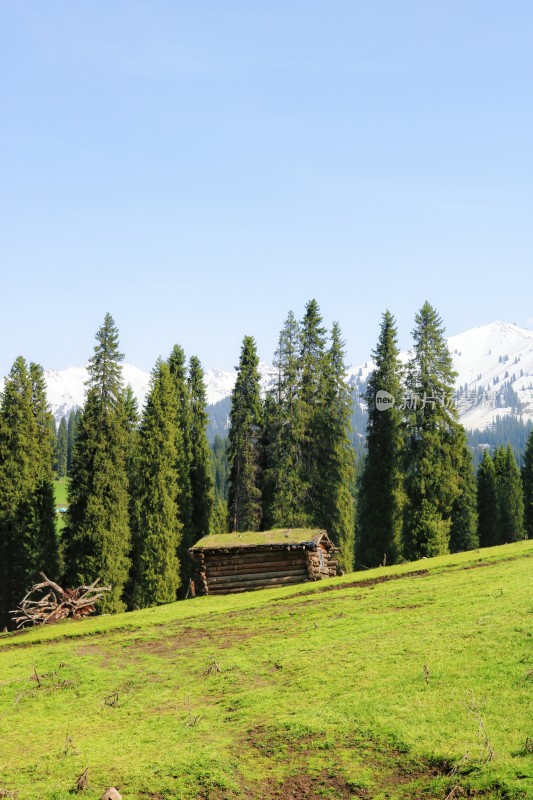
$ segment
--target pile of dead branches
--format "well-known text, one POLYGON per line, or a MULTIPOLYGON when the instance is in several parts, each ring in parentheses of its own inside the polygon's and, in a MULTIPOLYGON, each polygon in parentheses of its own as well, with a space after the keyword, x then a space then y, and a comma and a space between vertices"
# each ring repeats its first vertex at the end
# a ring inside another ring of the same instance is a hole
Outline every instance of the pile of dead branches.
POLYGON ((110 587, 98 586, 99 579, 95 580, 91 585, 79 587, 75 589, 63 589, 56 583, 48 579, 44 573, 40 573, 44 581, 34 585, 15 610, 10 612, 13 620, 19 628, 29 625, 51 624, 69 618, 78 620, 93 613, 96 609, 96 603, 102 599, 104 592, 109 591, 110 587))

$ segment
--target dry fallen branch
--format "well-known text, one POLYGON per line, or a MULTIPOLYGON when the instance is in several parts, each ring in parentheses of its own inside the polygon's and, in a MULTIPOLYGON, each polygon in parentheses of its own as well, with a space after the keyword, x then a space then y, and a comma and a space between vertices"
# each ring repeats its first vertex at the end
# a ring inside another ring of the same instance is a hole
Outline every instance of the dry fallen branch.
POLYGON ((186 724, 190 727, 193 727, 203 718, 202 715, 193 715, 192 712, 190 702, 190 698, 187 698, 188 719, 186 724))
POLYGON ((494 760, 495 754, 488 736, 482 716, 473 694, 470 702, 467 706, 467 708, 478 723, 478 736, 483 745, 484 750, 486 753, 486 760, 490 762, 490 761, 494 760))
POLYGON ((216 661, 217 660, 213 660, 209 666, 200 674, 203 676, 212 675, 214 674, 221 673, 221 670, 219 666, 216 661))
POLYGON ((89 768, 87 767, 79 776, 76 781, 76 788, 78 792, 83 791, 87 789, 89 784, 88 777, 89 768))
POLYGON ((459 793, 464 795, 463 791, 459 785, 455 785, 446 797, 445 800, 452 800, 457 797, 459 793))
POLYGON ((44 573, 40 573, 44 581, 34 585, 21 602, 17 608, 10 613, 18 628, 30 625, 50 624, 69 618, 78 620, 93 613, 96 609, 96 603, 102 599, 104 592, 109 591, 111 587, 98 586, 99 578, 91 584, 81 586, 75 589, 63 589, 56 583, 48 579, 44 573))

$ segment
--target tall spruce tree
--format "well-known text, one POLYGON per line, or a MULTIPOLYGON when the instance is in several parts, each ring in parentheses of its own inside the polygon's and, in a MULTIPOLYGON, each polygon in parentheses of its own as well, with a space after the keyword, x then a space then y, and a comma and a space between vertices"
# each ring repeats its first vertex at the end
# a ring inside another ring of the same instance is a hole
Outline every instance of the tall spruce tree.
POLYGON ((373 355, 375 368, 369 377, 366 394, 368 412, 367 435, 367 451, 359 483, 356 562, 359 567, 369 568, 384 564, 394 564, 400 559, 402 545, 401 541, 403 498, 402 451, 403 443, 402 413, 401 408, 403 399, 402 370, 397 343, 397 330, 393 315, 387 310, 383 315, 379 339, 373 355))
POLYGON ((133 536, 132 607, 140 608, 174 601, 180 582, 177 552, 182 528, 179 517, 176 436, 178 406, 175 388, 168 364, 158 361, 152 373, 150 390, 143 413, 139 436, 134 508, 133 536))
POLYGON ((39 364, 31 363, 29 369, 32 391, 32 410, 35 423, 35 432, 36 436, 33 457, 36 476, 33 497, 33 519, 38 571, 45 571, 48 576, 59 577, 60 569, 59 541, 55 521, 55 494, 53 484, 53 469, 55 440, 53 418, 46 396, 46 387, 43 368, 39 364))
POLYGON ((189 361, 188 389, 191 423, 191 459, 190 478, 192 497, 192 544, 199 539, 209 534, 214 496, 210 449, 207 437, 208 415, 206 409, 206 392, 204 374, 200 361, 196 356, 192 356, 189 361))
POLYGON ((0 403, 0 626, 10 625, 9 612, 18 604, 42 569, 52 578, 58 578, 59 553, 55 525, 52 477, 53 447, 51 416, 46 401, 42 368, 32 363, 29 368, 23 358, 19 357, 15 361, 3 388, 0 403))
POLYGON ((302 459, 303 422, 302 405, 299 399, 300 377, 300 357, 301 335, 300 326, 291 310, 280 334, 274 360, 277 373, 275 384, 266 398, 263 443, 264 475, 264 507, 265 527, 287 526, 292 527, 304 527, 311 522, 304 509, 305 495, 300 467, 302 459))
POLYGON ((77 426, 81 416, 81 409, 74 409, 69 413, 67 429, 67 475, 70 475, 72 465, 77 426))
POLYGON ((523 489, 524 501, 524 523, 525 533, 528 538, 533 538, 533 430, 529 435, 527 441, 524 456, 524 462, 522 470, 523 489))
POLYGON ((228 503, 231 529, 235 531, 260 531, 262 519, 261 506, 260 443, 262 420, 262 411, 260 393, 260 378, 258 370, 259 362, 253 337, 245 336, 243 341, 235 385, 231 397, 230 427, 229 434, 229 456, 230 470, 228 503))
POLYGON ((55 444, 55 465, 54 465, 56 476, 60 479, 65 477, 67 473, 68 436, 66 418, 63 416, 60 421, 55 444))
POLYGON ((65 532, 65 581, 72 586, 89 583, 97 578, 113 588, 105 595, 101 608, 104 613, 124 610, 123 594, 130 568, 130 534, 128 493, 126 421, 120 362, 124 359, 119 350, 118 331, 110 314, 106 314, 103 325, 96 334, 97 343, 88 367, 89 376, 86 400, 77 430, 69 492, 69 507, 65 532))
POLYGON ((456 375, 445 337, 441 318, 433 307, 426 302, 416 317, 413 334, 414 342, 413 356, 408 366, 407 380, 408 406, 406 417, 405 478, 406 503, 404 512, 403 553, 410 560, 449 552, 454 511, 459 511, 455 504, 461 492, 460 470, 464 461, 463 438, 457 412, 451 400, 456 375))
POLYGON ((478 519, 478 531, 479 543, 481 547, 489 547, 497 544, 499 539, 498 530, 498 510, 495 467, 488 448, 484 448, 483 455, 477 471, 477 497, 478 519))
POLYGON ((321 481, 321 471, 320 456, 317 444, 320 439, 321 409, 325 401, 326 381, 326 331, 317 301, 313 299, 307 303, 305 313, 301 323, 299 362, 300 376, 298 399, 298 409, 300 417, 300 445, 301 449, 300 476, 302 495, 302 509, 306 518, 313 520, 318 516, 318 487, 321 481))
POLYGON ((196 541, 209 534, 214 503, 212 458, 207 437, 208 416, 206 409, 206 393, 203 368, 197 356, 192 356, 189 361, 187 387, 188 431, 184 432, 184 440, 189 441, 189 471, 187 477, 187 483, 190 488, 189 515, 189 524, 184 529, 178 552, 183 590, 188 586, 189 579, 193 577, 194 569, 189 550, 196 541))
POLYGON ((352 402, 351 392, 346 382, 345 350, 339 325, 334 322, 331 334, 331 343, 323 362, 323 376, 324 386, 323 395, 316 411, 316 436, 317 460, 314 519, 316 524, 326 529, 339 549, 339 564, 346 572, 354 569, 355 511, 355 457, 349 437, 352 402))
POLYGON ((524 535, 524 512, 523 489, 520 471, 510 445, 502 446, 494 453, 494 464, 496 480, 496 486, 498 537, 498 544, 510 543, 521 540, 524 535))
POLYGON ((192 500, 191 474, 192 456, 191 408, 188 383, 186 358, 183 348, 175 344, 167 361, 173 381, 177 404, 176 411, 176 466, 178 477, 177 500, 182 529, 181 543, 179 556, 183 566, 185 565, 188 542, 193 539, 192 500))
POLYGON ((477 498, 477 491, 476 478, 473 463, 472 454, 467 444, 466 433, 460 425, 458 431, 457 452, 458 460, 457 467, 458 491, 453 504, 451 516, 452 522, 450 532, 449 548, 452 553, 475 549, 479 546, 477 498))

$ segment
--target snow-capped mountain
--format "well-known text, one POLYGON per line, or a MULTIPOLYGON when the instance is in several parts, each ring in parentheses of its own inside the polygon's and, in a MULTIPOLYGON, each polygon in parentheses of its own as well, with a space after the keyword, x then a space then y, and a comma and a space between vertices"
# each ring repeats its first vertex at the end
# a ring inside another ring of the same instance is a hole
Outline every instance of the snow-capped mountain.
MULTIPOLYGON (((498 416, 521 415, 522 419, 533 419, 533 331, 506 322, 495 322, 472 329, 448 338, 448 343, 458 375, 456 382, 456 399, 463 424, 469 429, 484 429, 498 416)), ((49 401, 57 422, 72 409, 83 405, 87 372, 85 367, 73 367, 62 371, 46 370, 45 375, 49 401)), ((237 372, 211 369, 205 372, 207 403, 213 406, 231 395, 237 372)), ((124 383, 131 385, 141 408, 149 390, 150 375, 131 364, 123 364, 124 383)), ((350 370, 346 380, 353 388, 356 401, 364 391, 368 377, 373 368, 374 363, 370 360, 350 370)), ((271 385, 275 378, 276 370, 264 362, 259 367, 263 392, 271 385)), ((400 355, 405 364, 410 354, 406 351, 400 355)))
MULTIPOLYGON (((55 418, 58 423, 62 416, 68 416, 71 410, 83 406, 88 375, 86 367, 72 367, 64 370, 45 370, 45 378, 47 389, 47 395, 55 418)), ((208 405, 213 405, 230 396, 236 377, 236 371, 225 371, 217 369, 212 369, 205 372, 206 396, 208 405)), ((125 363, 122 367, 123 380, 125 385, 130 385, 139 403, 139 409, 143 406, 150 385, 150 374, 141 370, 133 365, 125 363)), ((263 392, 270 386, 275 375, 274 368, 264 363, 260 363, 258 368, 261 378, 261 384, 263 392)))
MULTIPOLYGON (((236 378, 236 371, 229 372, 218 369, 211 369, 205 371, 206 397, 208 405, 213 405, 230 396, 234 386, 236 378)), ((261 361, 258 367, 263 394, 271 386, 276 376, 276 372, 275 368, 261 361)))
MULTIPOLYGON (((456 373, 456 401, 463 425, 469 430, 484 429, 491 424, 496 416, 521 415, 523 420, 533 419, 533 331, 508 323, 497 321, 447 338, 456 373)), ((375 366, 370 358, 366 363, 351 370, 347 381, 354 387, 356 396, 363 393, 370 373, 375 366)), ((410 353, 404 350, 400 357, 404 364, 408 361, 410 353)))

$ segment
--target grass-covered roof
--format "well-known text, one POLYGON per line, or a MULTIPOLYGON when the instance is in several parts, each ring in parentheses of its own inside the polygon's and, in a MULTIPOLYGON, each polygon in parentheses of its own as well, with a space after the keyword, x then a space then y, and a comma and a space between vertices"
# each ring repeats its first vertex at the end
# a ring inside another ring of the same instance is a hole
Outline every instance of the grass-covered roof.
POLYGON ((196 542, 192 549, 194 550, 254 547, 262 546, 267 547, 292 545, 306 543, 315 543, 322 536, 328 535, 324 530, 316 529, 275 529, 270 531, 258 532, 237 532, 209 535, 196 542))

